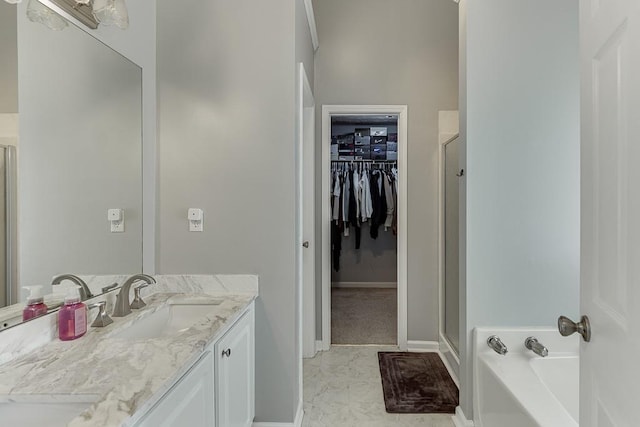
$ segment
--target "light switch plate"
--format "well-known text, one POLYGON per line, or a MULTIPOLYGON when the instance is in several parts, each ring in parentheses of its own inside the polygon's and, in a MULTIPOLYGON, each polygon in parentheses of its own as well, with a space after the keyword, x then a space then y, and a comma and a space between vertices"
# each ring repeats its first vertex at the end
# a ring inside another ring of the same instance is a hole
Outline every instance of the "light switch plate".
POLYGON ((203 232, 203 213, 202 209, 196 208, 188 208, 188 212, 189 232, 203 232))
POLYGON ((124 209, 108 209, 108 219, 110 222, 110 231, 113 233, 124 233, 124 209))

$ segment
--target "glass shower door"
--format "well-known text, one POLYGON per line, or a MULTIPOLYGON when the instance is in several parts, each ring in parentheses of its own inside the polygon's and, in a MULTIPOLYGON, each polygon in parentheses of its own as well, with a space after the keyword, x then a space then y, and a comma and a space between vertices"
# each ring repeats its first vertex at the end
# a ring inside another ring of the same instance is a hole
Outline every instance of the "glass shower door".
POLYGON ((459 160, 458 156, 459 150, 459 138, 457 137, 445 145, 445 188, 444 225, 445 229, 444 240, 444 253, 445 257, 444 268, 444 333, 455 353, 459 354, 459 213, 458 209, 459 205, 459 160))

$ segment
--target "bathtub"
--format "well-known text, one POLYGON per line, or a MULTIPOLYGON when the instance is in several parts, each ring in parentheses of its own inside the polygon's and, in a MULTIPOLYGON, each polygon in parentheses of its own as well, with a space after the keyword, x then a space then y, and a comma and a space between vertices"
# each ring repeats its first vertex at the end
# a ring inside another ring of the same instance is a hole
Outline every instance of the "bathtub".
POLYGON ((578 427, 579 401, 579 341, 577 335, 563 338, 555 328, 476 328, 474 332, 474 427, 578 427), (549 351, 549 355, 545 358, 538 356, 524 346, 525 339, 530 336, 535 336, 549 351), (487 338, 492 335, 497 335, 507 345, 509 352, 504 356, 498 354, 486 345, 487 338))

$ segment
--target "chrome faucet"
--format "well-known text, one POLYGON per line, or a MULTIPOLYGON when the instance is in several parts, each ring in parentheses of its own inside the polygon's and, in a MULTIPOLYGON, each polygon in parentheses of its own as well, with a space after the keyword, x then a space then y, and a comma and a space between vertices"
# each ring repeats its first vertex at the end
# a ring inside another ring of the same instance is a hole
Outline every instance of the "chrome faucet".
POLYGON ((86 283, 82 279, 75 275, 71 274, 62 274, 55 277, 52 281, 51 285, 59 285, 63 280, 67 280, 71 281, 77 285, 80 289, 80 295, 82 302, 88 299, 94 297, 86 283))
POLYGON ((487 345, 491 348, 497 353, 501 355, 505 355, 508 351, 507 347, 501 340, 497 335, 491 335, 487 340, 487 345))
POLYGON ((121 287, 116 300, 112 317, 123 317, 131 313, 131 305, 129 297, 130 295, 130 289, 133 283, 140 280, 150 284, 156 283, 154 278, 145 274, 135 274, 126 280, 121 287))
POLYGON ((548 354, 548 350, 545 346, 538 342, 538 341, 535 337, 531 336, 532 337, 528 337, 525 341, 525 347, 530 350, 531 350, 538 355, 542 357, 546 357, 548 354))

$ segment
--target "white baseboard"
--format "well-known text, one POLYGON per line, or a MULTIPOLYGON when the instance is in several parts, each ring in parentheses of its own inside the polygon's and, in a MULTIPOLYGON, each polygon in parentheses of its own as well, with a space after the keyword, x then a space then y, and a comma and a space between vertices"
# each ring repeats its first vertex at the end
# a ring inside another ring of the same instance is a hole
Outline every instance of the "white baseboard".
POLYGON ((252 423, 252 427, 301 427, 303 419, 304 412, 303 411, 303 401, 299 401, 298 407, 295 418, 293 423, 284 423, 262 422, 256 422, 252 423))
POLYGON ((319 352, 324 350, 323 347, 323 341, 321 340, 316 340, 315 343, 315 350, 316 354, 319 352))
POLYGON ((422 341, 409 340, 407 343, 407 351, 412 352, 439 352, 439 343, 435 341, 422 341))
POLYGON ((331 287, 334 288, 382 288, 386 289, 393 288, 393 289, 397 288, 397 282, 332 282, 331 287))
POLYGON ((460 406, 456 407, 455 414, 452 418, 453 424, 454 422, 455 427, 474 427, 474 425, 473 421, 468 420, 464 414, 460 406))

